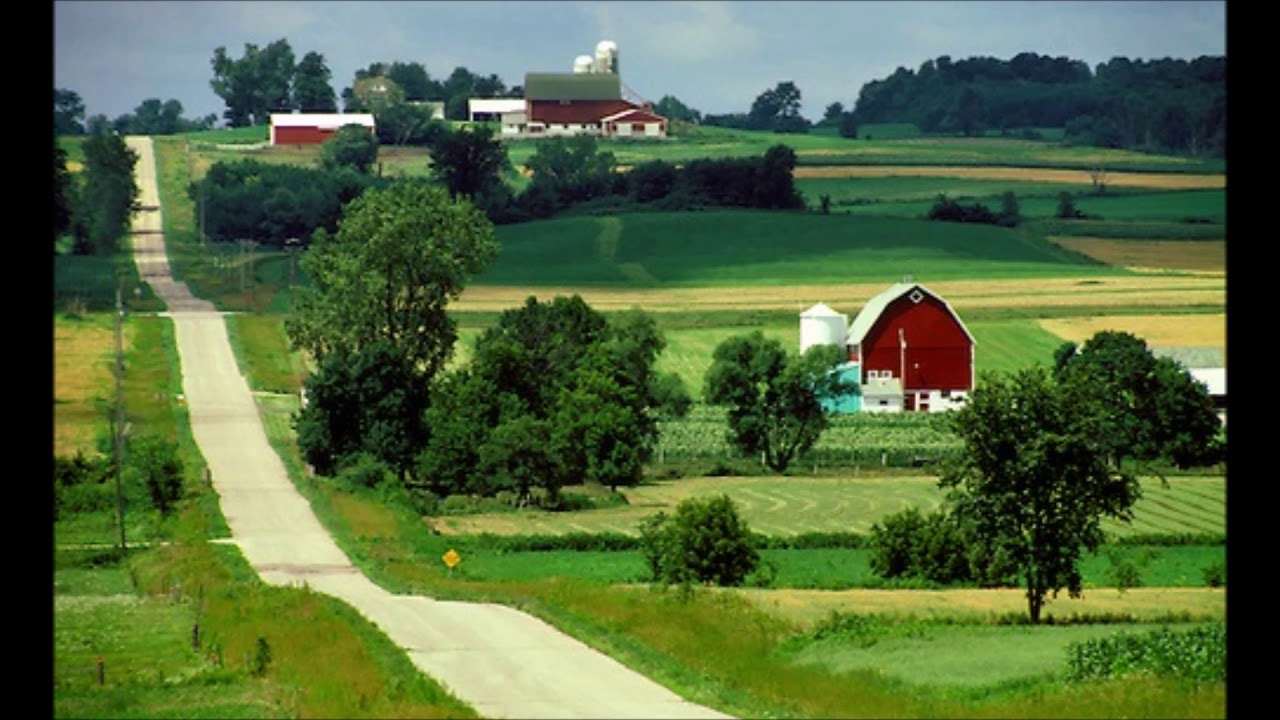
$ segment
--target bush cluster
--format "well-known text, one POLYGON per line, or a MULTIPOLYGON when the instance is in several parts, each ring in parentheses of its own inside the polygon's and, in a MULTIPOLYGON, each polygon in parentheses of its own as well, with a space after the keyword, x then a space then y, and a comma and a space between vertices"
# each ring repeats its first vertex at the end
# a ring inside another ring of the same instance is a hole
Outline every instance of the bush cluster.
POLYGON ((679 503, 671 517, 661 512, 644 520, 640 525, 641 549, 652 580, 665 585, 678 585, 686 589, 695 584, 712 584, 722 586, 740 586, 759 564, 759 554, 755 548, 751 531, 738 514, 735 504, 724 494, 709 498, 690 498, 679 503))
POLYGON ((885 518, 883 522, 873 525, 865 546, 873 552, 870 561, 871 569, 882 578, 912 580, 941 585, 975 583, 981 586, 1010 586, 1016 581, 1016 569, 1004 555, 983 542, 959 522, 953 514, 941 510, 925 515, 913 507, 885 518))

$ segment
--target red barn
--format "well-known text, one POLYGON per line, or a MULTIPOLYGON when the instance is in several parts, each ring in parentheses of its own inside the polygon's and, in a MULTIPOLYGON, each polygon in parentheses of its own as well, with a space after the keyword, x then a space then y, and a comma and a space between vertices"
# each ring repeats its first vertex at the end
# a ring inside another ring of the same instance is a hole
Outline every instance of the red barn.
POLYGON ((864 411, 940 411, 957 407, 965 402, 975 383, 974 355, 975 341, 963 322, 945 300, 918 283, 907 281, 892 286, 870 299, 851 324, 846 338, 850 361, 859 363, 862 377, 864 411))
POLYGON ((281 113, 270 115, 270 144, 274 146, 279 145, 309 145, 322 144, 337 130, 344 125, 355 124, 366 127, 371 133, 375 131, 374 115, 366 113, 281 113))

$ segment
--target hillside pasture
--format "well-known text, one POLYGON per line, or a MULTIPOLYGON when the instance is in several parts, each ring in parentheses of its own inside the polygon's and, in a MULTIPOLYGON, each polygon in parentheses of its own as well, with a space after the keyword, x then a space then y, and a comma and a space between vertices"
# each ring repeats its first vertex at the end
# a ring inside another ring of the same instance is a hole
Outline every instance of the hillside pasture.
MULTIPOLYGON (((627 499, 627 505, 572 512, 554 512, 533 510, 426 518, 429 525, 442 535, 560 535, 568 533, 614 533, 637 535, 639 521, 662 510, 670 514, 683 499, 727 494, 752 530, 769 536, 788 536, 811 532, 849 532, 865 534, 886 516, 914 506, 927 513, 941 506, 943 494, 934 475, 873 475, 830 477, 702 477, 658 482, 620 490, 627 499)), ((1117 537, 1154 533, 1165 534, 1202 533, 1226 535, 1225 477, 1169 477, 1167 488, 1159 479, 1145 478, 1141 481, 1143 496, 1135 506, 1135 520, 1129 525, 1111 522, 1103 528, 1117 537)))
POLYGON ((708 211, 693 213, 652 212, 603 217, 570 217, 496 228, 502 255, 472 281, 474 286, 489 285, 599 287, 709 287, 869 282, 893 282, 907 273, 931 282, 979 277, 1003 279, 1071 275, 1122 275, 1126 272, 1090 262, 1051 243, 1004 228, 954 223, 927 223, 904 219, 755 211, 708 211))

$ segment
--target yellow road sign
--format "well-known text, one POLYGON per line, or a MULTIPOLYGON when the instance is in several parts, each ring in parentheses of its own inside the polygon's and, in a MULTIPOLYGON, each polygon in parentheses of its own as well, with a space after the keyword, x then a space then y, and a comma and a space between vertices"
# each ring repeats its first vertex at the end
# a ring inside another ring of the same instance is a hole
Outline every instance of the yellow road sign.
POLYGON ((450 570, 451 569, 458 565, 461 560, 460 556, 454 549, 450 549, 441 557, 450 570))

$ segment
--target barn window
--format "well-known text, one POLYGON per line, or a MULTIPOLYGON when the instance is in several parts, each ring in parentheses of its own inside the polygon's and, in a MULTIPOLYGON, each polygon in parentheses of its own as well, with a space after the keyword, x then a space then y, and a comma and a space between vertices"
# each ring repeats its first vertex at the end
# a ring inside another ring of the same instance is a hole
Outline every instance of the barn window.
POLYGON ((913 303, 917 303, 921 302, 924 296, 918 289, 912 292, 909 297, 913 303))

